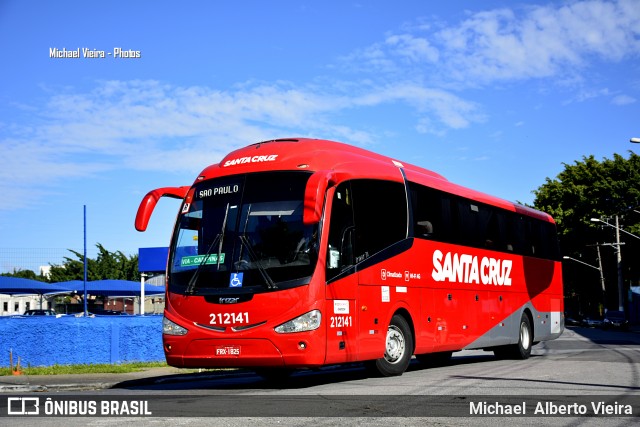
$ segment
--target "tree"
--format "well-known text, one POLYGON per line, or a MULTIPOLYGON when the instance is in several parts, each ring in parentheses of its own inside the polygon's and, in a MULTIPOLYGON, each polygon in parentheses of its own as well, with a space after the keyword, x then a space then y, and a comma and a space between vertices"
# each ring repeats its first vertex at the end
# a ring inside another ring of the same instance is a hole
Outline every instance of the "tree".
POLYGON ((6 273, 0 274, 2 276, 21 278, 36 280, 46 282, 47 280, 46 276, 42 275, 43 274, 38 275, 32 270, 15 269, 10 273, 6 273))
MULTIPOLYGON (((547 178, 545 183, 535 191, 534 207, 552 215, 557 224, 563 254, 580 259, 592 265, 597 265, 597 260, 595 244, 611 243, 615 242, 615 229, 592 222, 590 218, 609 218, 608 223, 615 223, 614 217, 618 215, 620 228, 640 236, 640 161, 640 157, 631 151, 629 159, 615 153, 613 159, 604 158, 600 163, 592 155, 572 164, 564 164, 565 169, 554 180, 547 178)), ((565 264, 565 290, 570 294, 578 294, 584 303, 593 305, 595 299, 603 300, 598 291, 599 287, 597 272, 584 267, 565 264)), ((622 248, 624 282, 636 281, 640 275, 640 269, 630 260, 637 260, 640 253, 640 240, 621 234, 621 239, 625 244, 622 248)), ((616 260, 614 255, 615 247, 600 248, 607 283, 607 307, 617 307, 617 277, 616 260)))
MULTIPOLYGON (((111 279, 140 281, 140 274, 138 270, 138 255, 127 256, 120 251, 114 252, 110 252, 98 243, 96 246, 99 252, 96 259, 87 258, 87 280, 92 281, 96 280, 111 279)), ((72 280, 84 280, 84 255, 73 250, 69 250, 77 258, 65 257, 62 265, 52 265, 49 278, 50 282, 60 282, 72 280)))

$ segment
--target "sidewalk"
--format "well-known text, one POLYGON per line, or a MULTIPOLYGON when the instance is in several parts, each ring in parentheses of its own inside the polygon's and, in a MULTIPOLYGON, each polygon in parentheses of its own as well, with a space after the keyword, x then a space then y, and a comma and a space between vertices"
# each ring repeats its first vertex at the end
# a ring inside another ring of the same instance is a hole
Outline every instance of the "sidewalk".
POLYGON ((157 367, 137 372, 121 373, 50 375, 40 375, 30 376, 26 375, 12 376, 0 376, 0 393, 50 392, 55 391, 76 391, 97 390, 113 388, 120 384, 127 387, 154 384, 159 384, 165 382, 179 382, 199 379, 212 378, 221 375, 217 373, 202 373, 170 367, 157 367))

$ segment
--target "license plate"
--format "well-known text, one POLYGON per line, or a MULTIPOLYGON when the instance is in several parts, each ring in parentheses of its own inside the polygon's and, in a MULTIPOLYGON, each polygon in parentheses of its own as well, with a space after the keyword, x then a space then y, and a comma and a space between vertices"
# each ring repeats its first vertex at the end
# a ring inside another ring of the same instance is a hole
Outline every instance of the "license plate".
POLYGON ((215 355, 218 356, 240 356, 241 354, 241 347, 239 346, 217 346, 215 349, 215 355))

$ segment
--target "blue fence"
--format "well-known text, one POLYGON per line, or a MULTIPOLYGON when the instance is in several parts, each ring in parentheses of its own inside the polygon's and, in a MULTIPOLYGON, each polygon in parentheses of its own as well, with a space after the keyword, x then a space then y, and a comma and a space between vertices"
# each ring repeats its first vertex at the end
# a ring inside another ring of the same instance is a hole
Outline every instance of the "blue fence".
POLYGON ((14 366, 19 358, 21 367, 78 364, 83 364, 164 361, 162 345, 162 316, 106 316, 91 318, 68 316, 57 317, 51 316, 0 317, 0 367, 8 367, 10 363, 10 352, 12 352, 14 366))

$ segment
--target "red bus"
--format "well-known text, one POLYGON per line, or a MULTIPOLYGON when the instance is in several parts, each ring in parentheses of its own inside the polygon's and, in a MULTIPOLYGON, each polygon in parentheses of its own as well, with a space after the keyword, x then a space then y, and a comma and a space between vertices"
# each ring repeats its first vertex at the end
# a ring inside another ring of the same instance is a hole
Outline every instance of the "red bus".
POLYGON ((434 172, 341 143, 301 138, 265 141, 234 151, 217 163, 204 169, 191 186, 162 188, 151 191, 143 199, 136 216, 136 229, 144 232, 157 201, 164 196, 182 199, 171 242, 167 270, 166 305, 163 322, 163 343, 168 365, 193 368, 234 367, 286 371, 297 368, 366 361, 384 376, 403 374, 413 355, 426 362, 448 358, 455 350, 488 349, 500 357, 527 359, 534 344, 559 337, 564 329, 562 271, 554 221, 545 213, 456 185, 434 172))

